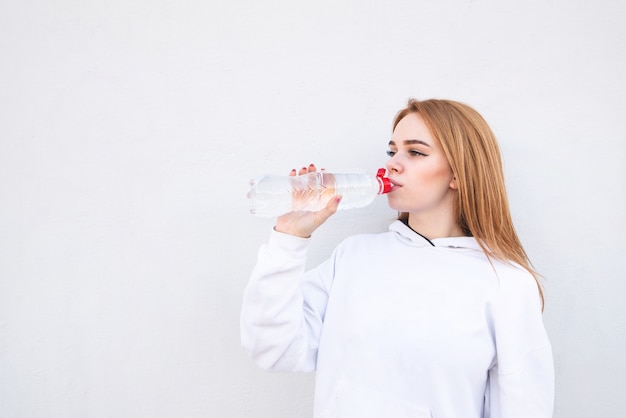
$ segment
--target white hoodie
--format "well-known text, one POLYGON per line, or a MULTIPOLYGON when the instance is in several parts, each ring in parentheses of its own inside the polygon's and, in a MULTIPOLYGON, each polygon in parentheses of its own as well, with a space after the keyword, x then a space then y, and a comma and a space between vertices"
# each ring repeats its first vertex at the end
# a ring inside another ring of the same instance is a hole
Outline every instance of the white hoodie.
POLYGON ((473 237, 436 238, 431 243, 397 220, 387 233, 355 236, 347 239, 336 248, 331 258, 316 268, 304 273, 308 240, 272 231, 268 243, 260 249, 257 262, 244 296, 241 319, 241 343, 261 368, 278 371, 316 371, 315 417, 368 418, 434 417, 439 418, 540 418, 553 416, 554 376, 551 347, 543 326, 540 299, 536 282, 526 270, 493 260, 491 264, 473 237))

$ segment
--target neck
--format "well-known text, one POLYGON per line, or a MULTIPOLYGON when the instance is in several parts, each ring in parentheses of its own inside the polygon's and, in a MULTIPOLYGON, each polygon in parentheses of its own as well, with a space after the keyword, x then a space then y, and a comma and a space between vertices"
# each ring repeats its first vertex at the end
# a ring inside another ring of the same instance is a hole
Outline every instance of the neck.
POLYGON ((409 227, 430 240, 439 238, 452 237, 460 237, 465 235, 459 225, 454 221, 452 217, 446 217, 444 220, 437 216, 436 218, 410 213, 408 219, 408 223, 409 227))

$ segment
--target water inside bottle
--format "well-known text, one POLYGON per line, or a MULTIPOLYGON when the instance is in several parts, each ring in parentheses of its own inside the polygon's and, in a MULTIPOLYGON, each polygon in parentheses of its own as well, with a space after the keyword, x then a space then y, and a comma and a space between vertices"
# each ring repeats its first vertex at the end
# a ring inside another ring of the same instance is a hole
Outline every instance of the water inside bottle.
POLYGON ((299 211, 303 210, 316 211, 323 209, 331 198, 336 194, 336 184, 334 175, 330 173, 324 173, 319 172, 315 173, 310 173, 306 175, 290 177, 293 191, 292 194, 292 211, 299 211))

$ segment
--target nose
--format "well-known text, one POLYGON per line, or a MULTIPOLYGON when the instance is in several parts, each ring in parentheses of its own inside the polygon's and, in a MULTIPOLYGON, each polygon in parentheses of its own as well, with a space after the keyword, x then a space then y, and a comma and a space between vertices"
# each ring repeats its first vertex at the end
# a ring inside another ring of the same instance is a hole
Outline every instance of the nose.
POLYGON ((398 173, 402 171, 402 166, 396 154, 396 155, 390 157, 386 163, 386 168, 388 173, 398 173))

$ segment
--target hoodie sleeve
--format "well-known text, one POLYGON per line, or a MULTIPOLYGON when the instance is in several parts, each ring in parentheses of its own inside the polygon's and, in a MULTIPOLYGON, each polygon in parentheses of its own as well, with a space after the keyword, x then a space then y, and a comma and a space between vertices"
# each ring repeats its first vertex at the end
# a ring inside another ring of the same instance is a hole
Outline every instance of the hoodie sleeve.
POLYGON ((494 366, 489 370, 486 400, 486 418, 552 418, 554 397, 554 371, 551 347, 542 321, 541 302, 535 281, 527 272, 518 271, 509 276, 501 277, 499 293, 493 305, 492 320, 497 356, 494 366))
POLYGON ((306 256, 309 240, 272 231, 269 241, 260 248, 257 261, 244 294, 240 324, 242 346, 259 366, 265 370, 284 371, 314 371, 316 366, 317 350, 328 297, 328 291, 332 277, 332 260, 327 261, 311 271, 305 273, 306 256))

